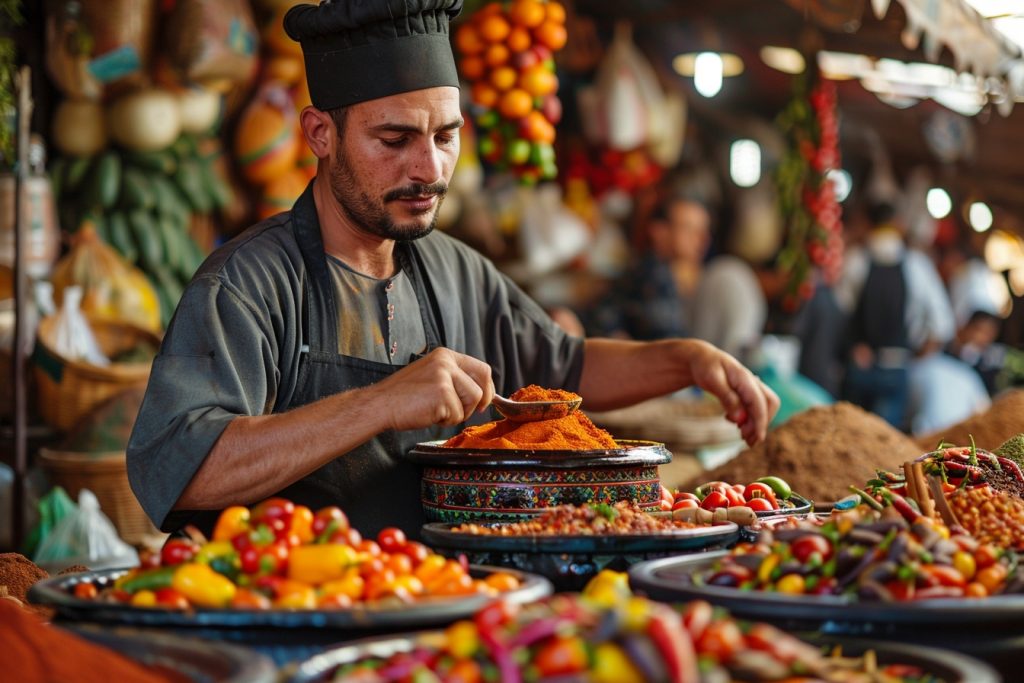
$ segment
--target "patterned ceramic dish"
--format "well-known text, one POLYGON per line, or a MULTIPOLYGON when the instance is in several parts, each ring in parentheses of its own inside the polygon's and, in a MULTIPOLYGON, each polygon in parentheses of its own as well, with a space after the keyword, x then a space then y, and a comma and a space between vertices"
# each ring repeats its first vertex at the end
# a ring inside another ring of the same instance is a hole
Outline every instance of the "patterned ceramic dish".
POLYGON ((620 441, 620 449, 577 451, 553 450, 483 450, 444 448, 441 441, 421 443, 409 453, 408 458, 423 467, 421 497, 428 521, 455 524, 466 522, 487 523, 517 521, 559 505, 634 501, 649 511, 658 509, 660 495, 658 466, 671 461, 672 455, 661 443, 645 441, 620 441))

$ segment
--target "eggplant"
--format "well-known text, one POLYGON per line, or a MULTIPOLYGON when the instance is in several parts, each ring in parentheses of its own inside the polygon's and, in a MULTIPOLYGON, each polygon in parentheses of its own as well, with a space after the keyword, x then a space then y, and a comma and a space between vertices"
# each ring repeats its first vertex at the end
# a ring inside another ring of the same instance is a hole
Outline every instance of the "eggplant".
POLYGON ((891 602, 893 599, 891 592, 880 583, 876 581, 868 580, 859 583, 858 588, 858 596, 863 599, 872 600, 879 600, 887 602, 891 602))
POLYGON ((815 528, 793 528, 775 529, 774 534, 776 539, 785 542, 791 542, 797 539, 805 536, 814 535, 823 536, 822 532, 815 528))
POLYGON ((899 533, 890 543, 886 556, 888 560, 896 562, 901 562, 904 557, 907 553, 909 545, 909 539, 907 534, 899 533))
POLYGON ((801 576, 805 576, 814 572, 816 568, 794 560, 789 560, 780 564, 778 568, 779 576, 784 576, 790 574, 796 574, 801 576))
POLYGON ((883 561, 867 568, 862 573, 858 583, 862 584, 866 581, 875 581, 884 583, 896 577, 899 567, 895 562, 889 561, 883 561))
POLYGON ((893 529, 907 529, 908 525, 904 519, 898 518, 899 519, 881 520, 862 525, 859 528, 874 532, 882 535, 883 537, 893 529))
POLYGON ((854 543, 867 546, 872 548, 880 544, 884 539, 885 535, 859 527, 853 527, 843 538, 843 540, 854 543))
POLYGON ((876 561, 874 550, 868 550, 857 564, 847 573, 841 577, 837 574, 837 586, 840 590, 859 578, 860 574, 864 572, 872 563, 876 561))

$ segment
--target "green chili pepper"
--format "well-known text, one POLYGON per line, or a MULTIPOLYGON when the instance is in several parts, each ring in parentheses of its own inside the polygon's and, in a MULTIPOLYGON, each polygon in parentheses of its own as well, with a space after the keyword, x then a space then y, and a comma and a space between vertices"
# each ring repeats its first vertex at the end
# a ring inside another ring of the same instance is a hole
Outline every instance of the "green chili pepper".
POLYGON ((129 593, 133 593, 143 590, 154 590, 171 587, 172 578, 177 566, 170 566, 168 567, 160 567, 142 572, 121 584, 120 588, 129 593))

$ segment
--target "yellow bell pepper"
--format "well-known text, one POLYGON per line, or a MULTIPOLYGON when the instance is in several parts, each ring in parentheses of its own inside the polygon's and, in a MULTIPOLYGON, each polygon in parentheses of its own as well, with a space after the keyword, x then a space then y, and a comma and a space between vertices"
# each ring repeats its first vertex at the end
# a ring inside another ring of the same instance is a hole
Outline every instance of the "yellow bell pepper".
POLYGON ((202 564, 208 564, 216 558, 226 556, 236 552, 235 548, 230 541, 225 540, 221 541, 214 541, 203 544, 197 552, 193 561, 202 564))
POLYGON ((215 527, 212 540, 215 541, 229 541, 237 535, 249 529, 250 516, 250 512, 248 508, 243 506, 232 506, 225 509, 219 517, 215 527))
POLYGON ((236 587, 234 583, 222 575, 216 572, 207 565, 195 563, 188 563, 179 566, 174 573, 171 587, 183 595, 194 605, 201 607, 226 607, 233 599, 236 592, 236 587))
POLYGON ((290 609, 314 609, 317 603, 316 592, 312 586, 304 582, 286 579, 279 582, 276 591, 276 596, 272 603, 274 607, 290 609))
POLYGON ((612 607, 632 595, 628 582, 628 574, 605 569, 599 572, 583 589, 582 595, 590 601, 601 607, 612 607))
POLYGON ((605 642, 595 646, 593 667, 590 673, 590 679, 595 683, 644 683, 645 679, 643 674, 630 659, 621 647, 611 642, 605 642))
POLYGON ((329 543, 327 544, 297 546, 291 550, 288 566, 288 578, 315 585, 342 578, 347 568, 358 563, 358 554, 356 550, 346 545, 329 543))
POLYGON ((480 642, 477 628, 473 621, 463 620, 450 625, 445 631, 446 650, 457 659, 468 659, 474 656, 480 646, 480 642))

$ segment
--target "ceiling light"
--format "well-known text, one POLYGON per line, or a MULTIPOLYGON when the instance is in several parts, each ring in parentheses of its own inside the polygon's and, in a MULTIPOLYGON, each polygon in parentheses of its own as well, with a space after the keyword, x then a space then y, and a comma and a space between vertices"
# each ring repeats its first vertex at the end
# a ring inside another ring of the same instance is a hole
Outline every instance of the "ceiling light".
POLYGON ((826 174, 826 179, 831 180, 833 184, 833 189, 835 196, 837 202, 842 203, 849 195, 852 190, 852 178, 849 172, 844 169, 831 169, 826 174))
POLYGON ((761 149, 756 141, 749 139, 741 139, 733 142, 730 148, 730 175, 734 183, 740 187, 752 187, 759 182, 761 174, 761 149))
POLYGON ((992 227, 993 221, 993 215, 991 210, 984 202, 973 202, 969 208, 968 218, 971 226, 975 231, 981 233, 986 231, 992 227))
MULTIPOLYGON (((698 55, 703 54, 707 54, 707 52, 691 52, 678 55, 673 59, 672 65, 675 72, 684 77, 691 77, 695 76, 696 70, 696 63, 698 55)), ((722 64, 722 75, 727 78, 737 76, 743 73, 744 69, 744 65, 742 59, 736 54, 724 52, 717 52, 722 64)))
POLYGON ((759 55, 763 63, 772 68, 784 73, 791 74, 798 74, 803 73, 806 67, 805 59, 801 53, 793 48, 773 46, 765 46, 760 49, 759 55))
POLYGON ((715 96, 721 90, 723 81, 723 64, 720 54, 712 52, 704 52, 697 55, 695 62, 694 86, 698 93, 708 98, 715 96))
POLYGON ((994 230, 991 235, 987 238, 984 249, 984 259, 990 270, 998 273, 1017 268, 1024 268, 1024 249, 1018 237, 1000 230, 994 230))
POLYGON ((926 195, 926 206, 929 213, 934 219, 941 219, 947 216, 952 210, 952 201, 950 195, 943 189, 938 187, 934 187, 929 189, 926 195))

